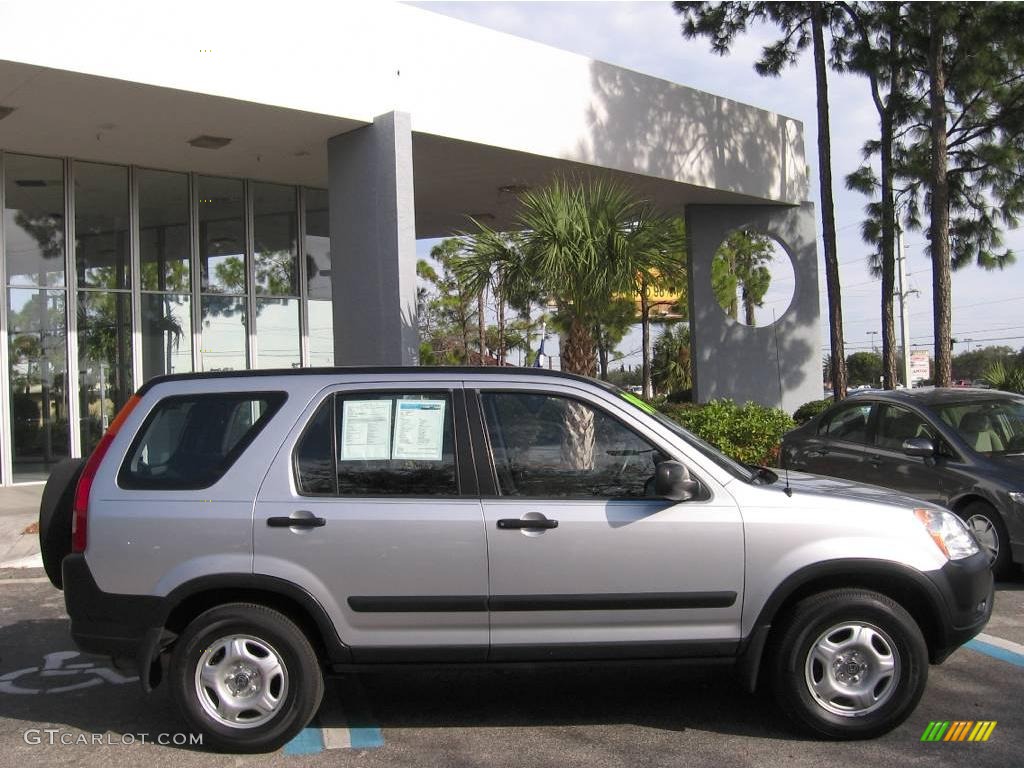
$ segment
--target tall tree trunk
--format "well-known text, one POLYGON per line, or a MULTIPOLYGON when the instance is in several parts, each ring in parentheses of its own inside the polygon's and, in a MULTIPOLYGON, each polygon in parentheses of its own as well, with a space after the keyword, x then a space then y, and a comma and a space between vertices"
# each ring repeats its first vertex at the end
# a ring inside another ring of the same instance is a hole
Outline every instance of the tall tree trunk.
POLYGON ((929 12, 930 29, 929 64, 929 101, 931 121, 931 203, 930 242, 933 282, 933 313, 935 352, 934 384, 946 388, 951 385, 951 273, 949 239, 949 188, 947 176, 947 149, 944 50, 944 30, 940 21, 940 10, 933 6, 929 12))
POLYGON ((745 324, 749 327, 756 327, 756 320, 755 305, 748 293, 746 285, 744 285, 742 290, 745 324))
POLYGON ((609 376, 609 349, 605 339, 600 333, 600 329, 596 329, 597 346, 599 375, 602 380, 607 381, 609 376))
POLYGON ((498 339, 497 362, 498 366, 504 366, 506 361, 506 329, 505 306, 505 299, 502 281, 500 277, 495 287, 495 291, 497 303, 498 339))
POLYGON ((486 287, 479 292, 478 299, 478 339, 480 360, 478 364, 482 366, 485 365, 486 343, 485 302, 486 287))
POLYGON ((561 346, 561 369, 567 372, 592 377, 596 374, 596 366, 593 336, 587 325, 577 318, 573 318, 570 323, 569 331, 564 338, 564 342, 561 346))
POLYGON ((881 206, 882 210, 881 255, 882 278, 881 293, 883 388, 894 389, 898 381, 894 309, 895 274, 895 239, 896 217, 893 184, 893 174, 895 107, 902 85, 899 75, 898 50, 898 19, 890 24, 889 51, 891 78, 890 82, 889 97, 882 114, 880 155, 882 195, 881 206))
POLYGON ((811 14, 817 98, 817 124, 819 179, 824 258, 825 262, 830 336, 831 374, 833 397, 837 401, 846 397, 847 389, 841 294, 832 184, 827 66, 823 35, 823 15, 821 3, 811 3, 811 14))
POLYGON ((642 341, 642 392, 644 397, 650 400, 653 396, 652 369, 651 360, 650 317, 650 307, 646 274, 641 279, 641 290, 640 294, 642 341))

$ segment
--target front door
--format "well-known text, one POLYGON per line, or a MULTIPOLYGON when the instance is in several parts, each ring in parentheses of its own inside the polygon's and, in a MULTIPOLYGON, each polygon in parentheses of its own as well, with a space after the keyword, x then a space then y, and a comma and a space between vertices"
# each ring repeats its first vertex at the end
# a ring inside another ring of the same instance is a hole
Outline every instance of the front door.
POLYGON ((481 390, 478 400, 493 466, 498 495, 483 499, 489 557, 492 660, 536 658, 601 658, 619 655, 642 656, 712 655, 732 652, 739 637, 743 578, 743 537, 740 513, 729 495, 706 484, 699 497, 679 504, 653 497, 654 465, 674 453, 626 423, 625 414, 549 388, 542 392, 522 387, 500 391, 481 390))
POLYGON ((430 382, 419 385, 382 385, 338 388, 311 405, 280 453, 259 494, 254 517, 254 572, 297 583, 324 605, 356 661, 484 660, 488 641, 486 604, 487 572, 486 545, 481 506, 470 456, 461 383, 430 382))

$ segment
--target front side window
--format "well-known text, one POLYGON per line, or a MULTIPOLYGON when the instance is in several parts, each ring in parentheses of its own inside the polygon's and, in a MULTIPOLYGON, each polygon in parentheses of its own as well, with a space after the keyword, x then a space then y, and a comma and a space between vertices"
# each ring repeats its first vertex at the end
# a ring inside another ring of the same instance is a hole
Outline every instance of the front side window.
POLYGON ((287 397, 280 392, 187 395, 169 397, 160 401, 151 412, 130 449, 117 479, 122 487, 133 489, 196 489, 209 487, 219 480, 252 441, 287 397))
POLYGON ((481 401, 501 495, 514 497, 628 499, 654 496, 655 465, 665 458, 654 446, 607 414, 575 399, 534 393, 482 393, 481 401))
POLYGON ((877 425, 875 431, 875 445, 880 448, 901 451, 905 440, 916 438, 926 438, 935 441, 936 437, 935 431, 922 417, 907 409, 892 405, 885 404, 880 407, 877 425))
POLYGON ((317 411, 297 445, 294 458, 296 481, 300 493, 304 495, 368 496, 451 496, 459 493, 455 462, 455 444, 451 397, 447 392, 383 393, 338 394, 328 398, 317 411))
POLYGON ((865 443, 867 439, 867 429, 871 408, 871 403, 861 403, 840 409, 827 418, 823 419, 819 426, 818 434, 837 440, 856 443, 865 443))

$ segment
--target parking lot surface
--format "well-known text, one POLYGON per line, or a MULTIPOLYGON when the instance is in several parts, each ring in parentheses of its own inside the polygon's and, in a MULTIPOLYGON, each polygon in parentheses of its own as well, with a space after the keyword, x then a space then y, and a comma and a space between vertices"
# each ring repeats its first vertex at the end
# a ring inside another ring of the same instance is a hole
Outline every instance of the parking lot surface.
POLYGON ((107 659, 77 653, 69 636, 62 596, 37 569, 0 572, 0 765, 9 766, 208 766, 358 766, 362 767, 447 766, 801 766, 1004 766, 1019 765, 1024 747, 1024 709, 1019 698, 1024 676, 1019 644, 1024 644, 1024 579, 999 585, 995 613, 981 644, 958 650, 944 665, 932 668, 924 700, 906 724, 879 740, 840 744, 812 741, 795 734, 766 694, 747 695, 724 670, 698 670, 677 666, 610 665, 595 667, 393 670, 332 678, 316 722, 283 750, 267 755, 218 755, 191 743, 164 687, 147 696, 128 671, 112 669, 107 659), (923 743, 920 738, 931 721, 984 721, 997 722, 987 742, 923 743))

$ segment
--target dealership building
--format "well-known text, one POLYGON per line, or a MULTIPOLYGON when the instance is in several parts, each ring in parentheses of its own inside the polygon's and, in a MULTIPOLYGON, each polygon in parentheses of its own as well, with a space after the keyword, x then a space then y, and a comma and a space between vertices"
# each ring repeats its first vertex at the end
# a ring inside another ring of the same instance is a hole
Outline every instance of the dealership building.
POLYGON ((800 122, 714 95, 399 4, 379 3, 178 3, 70 4, 0 2, 0 469, 0 484, 40 481, 57 460, 87 454, 130 393, 152 376, 179 372, 331 365, 416 364, 416 239, 448 236, 468 227, 468 215, 497 228, 514 226, 518 193, 555 177, 615 177, 669 212, 686 216, 690 265, 690 310, 697 398, 752 399, 791 408, 820 396, 817 259, 800 122), (712 296, 710 258, 727 233, 741 226, 775 236, 793 261, 796 286, 790 307, 771 328, 749 328, 726 317, 712 296))

